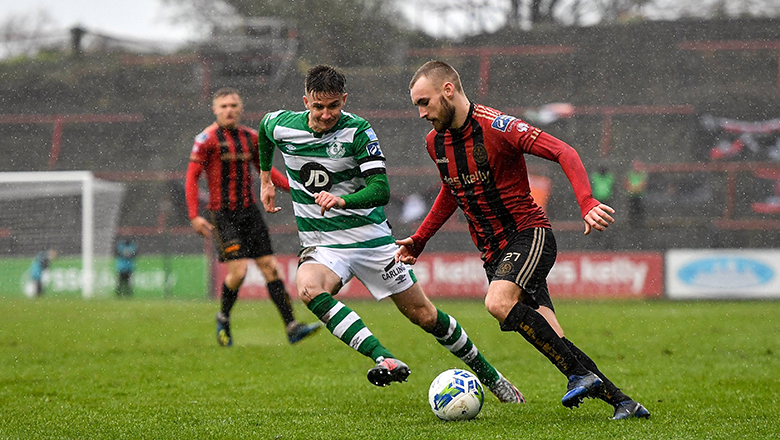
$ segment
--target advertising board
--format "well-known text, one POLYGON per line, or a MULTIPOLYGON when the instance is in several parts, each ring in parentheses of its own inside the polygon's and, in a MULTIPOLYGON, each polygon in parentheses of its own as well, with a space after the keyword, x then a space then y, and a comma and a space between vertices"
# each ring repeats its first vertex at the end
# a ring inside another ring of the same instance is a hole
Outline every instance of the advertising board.
POLYGON ((666 295, 672 299, 757 299, 780 298, 780 251, 755 249, 751 250, 729 249, 684 250, 669 250, 666 255, 666 295))
MULTIPOLYGON (((650 252, 611 252, 607 253, 561 252, 553 269, 548 277, 548 284, 553 298, 654 298, 663 296, 663 254, 650 252)), ((478 253, 426 253, 413 267, 413 271, 427 295, 432 298, 467 298, 482 299, 487 291, 488 284, 478 253)), ((264 279, 256 267, 250 263, 246 279, 239 294, 243 298, 268 298, 264 279)), ((297 257, 290 255, 278 255, 277 259, 280 263, 282 275, 287 283, 289 292, 295 297, 294 278, 297 266, 297 257)), ((339 293, 339 298, 372 298, 359 281, 352 279, 339 293)), ((219 288, 226 273, 225 264, 215 264, 215 288, 219 288)))

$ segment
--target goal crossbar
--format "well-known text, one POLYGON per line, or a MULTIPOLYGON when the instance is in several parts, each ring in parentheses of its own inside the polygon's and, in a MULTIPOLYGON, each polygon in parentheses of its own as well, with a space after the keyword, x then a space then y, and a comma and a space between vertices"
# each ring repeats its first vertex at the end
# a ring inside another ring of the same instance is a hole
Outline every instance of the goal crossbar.
POLYGON ((94 250, 95 236, 94 212, 95 208, 94 192, 95 188, 95 178, 93 173, 89 171, 50 171, 48 172, 0 172, 0 183, 34 183, 57 182, 77 182, 81 184, 81 195, 82 199, 81 208, 82 221, 81 228, 81 239, 82 269, 81 273, 82 283, 82 293, 84 297, 92 297, 94 292, 94 276, 95 270, 94 266, 95 256, 94 250))

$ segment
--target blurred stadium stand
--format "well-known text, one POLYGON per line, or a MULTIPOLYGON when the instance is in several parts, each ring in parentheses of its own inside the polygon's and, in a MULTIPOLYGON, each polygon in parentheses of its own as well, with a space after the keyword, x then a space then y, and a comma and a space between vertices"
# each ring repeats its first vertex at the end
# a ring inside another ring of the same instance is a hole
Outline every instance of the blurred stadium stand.
MULTIPOLYGON (((375 128, 388 161, 393 198, 386 210, 398 238, 414 232, 419 220, 403 223, 404 202, 416 193, 429 206, 438 189, 438 176, 422 145, 430 124, 419 119, 408 98, 408 80, 423 61, 437 56, 459 69, 469 98, 521 117, 528 111, 552 102, 571 102, 574 114, 540 126, 574 146, 590 171, 605 163, 621 178, 633 167, 649 172, 646 202, 647 221, 641 231, 619 222, 610 233, 613 249, 660 250, 675 247, 772 247, 780 238, 780 213, 761 204, 773 195, 780 158, 736 156, 714 160, 709 155, 713 136, 701 127, 703 114, 746 121, 762 121, 780 117, 780 42, 777 38, 778 20, 654 23, 522 33, 522 45, 502 34, 477 37, 447 48, 411 48, 401 65, 347 68, 349 97, 346 109, 367 118, 375 128)), ((208 96, 220 86, 238 86, 245 98, 245 123, 254 127, 265 112, 279 108, 300 109, 304 72, 313 61, 294 59, 295 33, 280 22, 257 22, 257 40, 228 37, 179 55, 141 55, 124 51, 86 51, 77 59, 68 57, 0 63, 0 148, 3 154, 0 171, 93 170, 102 178, 126 182, 128 188, 121 214, 120 235, 135 236, 145 252, 200 253, 204 242, 191 231, 184 206, 182 184, 193 137, 213 120, 208 96), (269 53, 256 49, 282 43, 269 53)), ((574 195, 557 165, 529 157, 530 171, 551 181, 547 206, 561 249, 597 249, 602 242, 583 235, 574 195)), ((298 244, 288 196, 281 194, 279 214, 265 217, 276 234, 274 241, 278 253, 296 253, 298 244)), ((429 246, 432 251, 472 251, 464 220, 458 216, 429 246)), ((627 195, 617 186, 612 204, 618 211, 618 221, 626 219, 627 195)))

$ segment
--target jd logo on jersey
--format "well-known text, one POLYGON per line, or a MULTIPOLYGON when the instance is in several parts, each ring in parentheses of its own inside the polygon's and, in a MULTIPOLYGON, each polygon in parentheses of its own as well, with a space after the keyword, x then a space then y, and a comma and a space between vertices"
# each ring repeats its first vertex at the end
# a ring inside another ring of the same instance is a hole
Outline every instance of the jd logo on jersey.
POLYGON ((321 164, 314 162, 308 162, 300 169, 300 181, 311 194, 323 191, 329 191, 333 185, 333 180, 329 171, 321 164))

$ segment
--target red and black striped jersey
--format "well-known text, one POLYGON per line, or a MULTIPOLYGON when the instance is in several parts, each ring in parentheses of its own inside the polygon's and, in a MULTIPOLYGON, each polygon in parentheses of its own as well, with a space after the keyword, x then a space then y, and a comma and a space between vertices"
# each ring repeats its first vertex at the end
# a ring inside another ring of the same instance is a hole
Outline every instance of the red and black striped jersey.
POLYGON ((464 125, 459 129, 450 129, 440 132, 433 130, 426 137, 427 151, 438 167, 443 186, 434 208, 413 237, 416 243, 424 244, 444 223, 455 210, 455 201, 465 215, 472 239, 486 261, 490 261, 495 252, 506 246, 508 241, 516 232, 535 227, 551 227, 545 212, 534 200, 531 194, 524 154, 531 154, 559 163, 572 184, 583 215, 599 204, 592 196, 587 174, 576 151, 567 144, 517 118, 504 114, 497 110, 477 104, 472 104, 464 125))
POLYGON ((209 191, 209 202, 207 208, 212 211, 223 210, 233 210, 247 207, 256 202, 252 187, 251 163, 259 170, 259 159, 257 147, 258 135, 256 131, 243 125, 239 125, 232 129, 224 128, 214 123, 196 136, 190 156, 190 161, 200 164, 205 168, 209 191))

